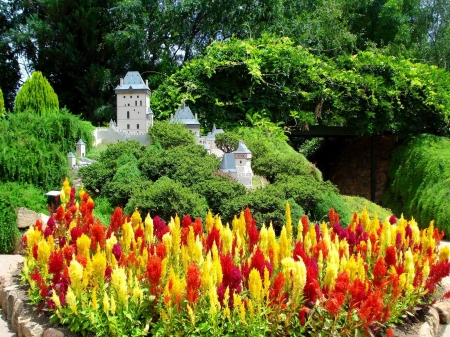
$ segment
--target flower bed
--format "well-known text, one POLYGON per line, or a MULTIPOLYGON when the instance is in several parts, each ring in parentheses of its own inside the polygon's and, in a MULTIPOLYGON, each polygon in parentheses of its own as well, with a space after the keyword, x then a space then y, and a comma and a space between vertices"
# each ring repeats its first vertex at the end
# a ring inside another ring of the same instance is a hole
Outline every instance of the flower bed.
POLYGON ((295 227, 291 223, 289 204, 286 208, 286 223, 277 239, 273 226, 258 228, 248 208, 233 220, 231 226, 222 224, 220 217, 208 213, 204 223, 187 215, 181 219, 177 216, 167 224, 158 217, 147 216, 143 222, 137 210, 131 217, 123 216, 121 208, 114 210, 109 228, 104 226, 92 216, 94 201, 81 189, 78 202, 75 196, 75 190, 65 181, 61 197, 62 204, 49 220, 45 229, 38 220, 23 238, 26 255, 22 276, 30 286, 30 299, 39 306, 53 312, 53 319, 67 325, 71 330, 103 336, 224 336, 307 336, 311 335, 334 336, 381 334, 420 304, 429 304, 437 283, 450 273, 449 249, 445 247, 438 251, 437 246, 443 235, 431 223, 428 229, 420 231, 415 220, 397 219, 393 216, 382 224, 376 216, 370 219, 365 208, 360 215, 355 214, 349 226, 344 229, 339 222, 339 216, 331 209, 328 224, 313 224, 304 215, 295 227))

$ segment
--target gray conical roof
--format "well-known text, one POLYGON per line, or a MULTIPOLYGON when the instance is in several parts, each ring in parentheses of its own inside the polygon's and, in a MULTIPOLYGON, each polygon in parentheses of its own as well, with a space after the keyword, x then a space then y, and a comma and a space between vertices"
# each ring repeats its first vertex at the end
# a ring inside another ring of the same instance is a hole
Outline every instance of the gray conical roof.
POLYGON ((123 81, 123 85, 121 87, 120 85, 116 87, 116 90, 140 89, 145 89, 150 90, 146 84, 145 83, 138 71, 128 71, 123 81))
POLYGON ((170 123, 182 123, 186 125, 200 125, 200 124, 193 114, 189 107, 183 104, 184 105, 180 106, 176 112, 174 117, 170 121, 170 123))
POLYGON ((86 145, 81 138, 80 138, 78 142, 75 144, 80 145, 86 145))
POLYGON ((74 154, 71 152, 68 153, 68 158, 76 158, 74 154))
POLYGON ((237 172, 235 160, 233 153, 224 153, 220 167, 220 170, 227 173, 228 172, 237 172))
POLYGON ((236 153, 240 153, 251 154, 251 152, 245 144, 244 142, 240 141, 239 144, 238 148, 233 152, 236 153))

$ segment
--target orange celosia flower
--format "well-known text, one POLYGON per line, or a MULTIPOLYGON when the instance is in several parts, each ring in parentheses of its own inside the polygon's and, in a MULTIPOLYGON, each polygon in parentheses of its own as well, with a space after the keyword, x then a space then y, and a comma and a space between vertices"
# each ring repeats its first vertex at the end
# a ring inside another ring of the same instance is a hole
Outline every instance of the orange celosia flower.
POLYGON ((161 276, 162 270, 162 262, 161 257, 152 255, 148 257, 148 259, 146 273, 147 278, 154 284, 152 285, 157 285, 159 282, 161 276))

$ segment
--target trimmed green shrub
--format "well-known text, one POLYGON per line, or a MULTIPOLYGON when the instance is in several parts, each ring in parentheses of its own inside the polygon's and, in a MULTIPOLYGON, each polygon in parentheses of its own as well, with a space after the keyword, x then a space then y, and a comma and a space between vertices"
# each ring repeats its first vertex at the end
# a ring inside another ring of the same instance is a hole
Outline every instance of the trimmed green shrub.
POLYGON ((380 221, 384 221, 384 220, 392 215, 392 213, 389 209, 383 208, 383 207, 372 202, 362 197, 356 196, 348 196, 342 195, 342 198, 347 205, 349 209, 352 213, 361 213, 365 205, 371 218, 376 213, 380 221))
POLYGON ((76 143, 80 137, 85 141, 88 150, 94 141, 92 125, 88 122, 84 122, 65 109, 58 111, 49 111, 41 116, 28 110, 24 112, 9 114, 7 119, 0 119, 0 181, 16 181, 20 183, 29 183, 45 189, 59 189, 62 181, 68 174, 67 155, 69 151, 74 151, 76 143))
POLYGON ((444 230, 446 236, 450 237, 450 208, 448 204, 450 197, 450 140, 447 138, 424 134, 411 138, 398 148, 394 152, 389 171, 388 182, 389 187, 383 195, 382 204, 392 209, 395 214, 399 215, 403 212, 405 218, 413 216, 422 228, 428 227, 430 221, 435 220, 436 225, 444 230))
POLYGON ((0 117, 4 116, 5 112, 5 107, 3 93, 0 87, 0 117))
POLYGON ((37 114, 42 115, 54 109, 59 110, 59 103, 58 98, 52 87, 46 78, 39 71, 35 71, 30 78, 28 78, 19 91, 15 99, 14 108, 14 112, 22 112, 29 109, 36 112, 37 114))
POLYGON ((19 206, 39 212, 46 212, 46 203, 45 192, 29 184, 21 184, 13 182, 4 183, 0 182, 0 254, 6 254, 11 252, 14 248, 15 242, 20 234, 17 227, 17 209, 19 206))

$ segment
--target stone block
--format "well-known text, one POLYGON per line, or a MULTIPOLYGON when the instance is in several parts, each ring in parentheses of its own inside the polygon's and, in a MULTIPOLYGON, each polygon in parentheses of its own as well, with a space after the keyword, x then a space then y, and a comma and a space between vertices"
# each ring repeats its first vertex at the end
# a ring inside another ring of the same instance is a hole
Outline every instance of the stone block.
POLYGON ((429 325, 431 329, 432 336, 437 336, 439 332, 440 328, 440 318, 438 312, 435 308, 431 307, 430 307, 428 312, 425 318, 426 321, 429 325))
POLYGON ((17 291, 11 291, 8 293, 7 300, 7 310, 6 312, 8 321, 11 322, 11 319, 14 307, 14 304, 17 298, 17 291))
POLYGON ((17 331, 18 337, 23 337, 23 333, 24 327, 29 321, 30 323, 31 318, 29 317, 23 316, 19 316, 18 319, 18 333, 17 331))
POLYGON ((54 328, 49 328, 45 330, 43 334, 43 337, 64 337, 64 333, 54 328))
POLYGON ((17 216, 17 227, 21 229, 25 229, 30 227, 34 225, 39 216, 37 212, 21 207, 18 207, 17 216))
POLYGON ((23 337, 42 337, 43 335, 43 329, 39 324, 31 322, 26 322, 21 328, 21 332, 23 337))
POLYGON ((18 333, 19 329, 18 319, 20 315, 21 315, 23 311, 24 305, 23 301, 20 299, 16 299, 14 303, 14 305, 11 318, 11 325, 14 332, 18 333))
POLYGON ((430 323, 424 322, 426 323, 423 323, 418 332, 418 333, 417 337, 437 337, 435 336, 437 335, 433 334, 433 330, 429 324, 430 323))
POLYGON ((442 324, 450 324, 450 299, 445 299, 445 300, 435 303, 433 306, 437 311, 439 315, 441 325, 442 324))

